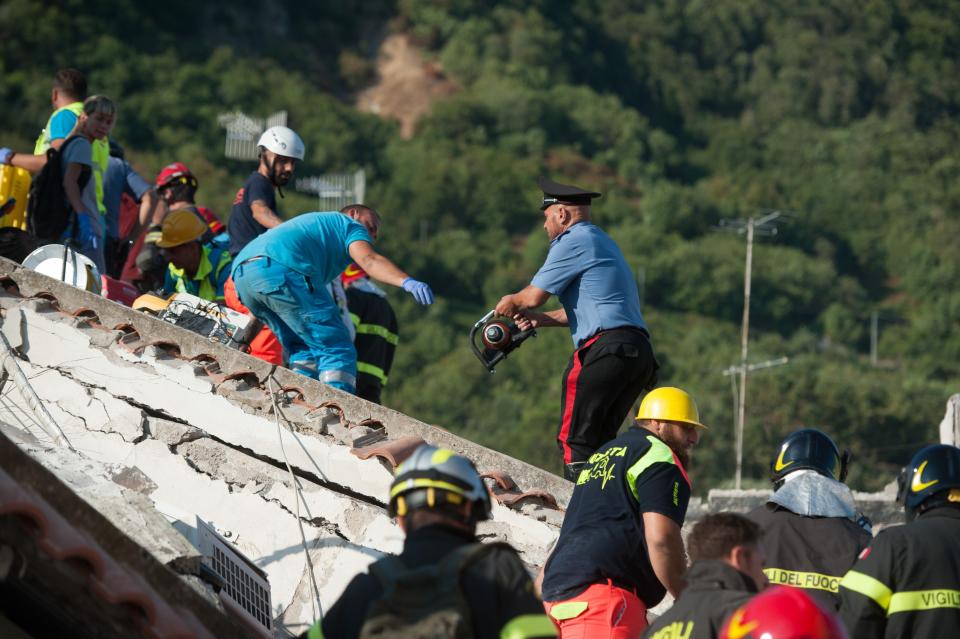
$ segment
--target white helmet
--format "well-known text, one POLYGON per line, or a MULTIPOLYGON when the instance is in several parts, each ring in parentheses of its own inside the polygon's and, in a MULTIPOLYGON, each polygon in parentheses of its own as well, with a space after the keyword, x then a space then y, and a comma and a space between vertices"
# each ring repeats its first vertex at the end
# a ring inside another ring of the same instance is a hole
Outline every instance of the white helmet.
POLYGON ((303 161, 305 153, 305 146, 302 140, 296 132, 289 128, 284 126, 273 126, 266 130, 261 136, 258 142, 258 146, 265 148, 278 155, 294 158, 303 161))

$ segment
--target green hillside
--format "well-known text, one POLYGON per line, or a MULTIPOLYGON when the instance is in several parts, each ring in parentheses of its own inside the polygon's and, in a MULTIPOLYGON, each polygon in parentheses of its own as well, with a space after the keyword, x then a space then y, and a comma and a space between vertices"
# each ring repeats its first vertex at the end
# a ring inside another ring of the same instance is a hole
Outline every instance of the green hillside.
MULTIPOLYGON (((0 7, 0 143, 27 149, 49 114, 49 79, 60 66, 75 66, 89 73, 91 90, 115 97, 121 108, 114 136, 148 178, 168 161, 184 160, 201 179, 200 201, 223 215, 252 164, 223 159, 218 113, 237 109, 262 116, 283 108, 307 143, 308 157, 299 174, 367 169, 369 202, 385 215, 381 250, 434 288, 440 300, 426 312, 401 293, 390 292, 401 319, 401 346, 384 402, 393 407, 554 471, 560 469, 554 443, 561 375, 571 349, 568 332, 544 330, 489 376, 467 349, 467 329, 503 295, 525 285, 547 252, 535 181, 540 174, 605 192, 595 208, 596 221, 613 235, 642 279, 644 307, 661 365, 660 382, 691 390, 710 429, 693 460, 696 492, 730 483, 733 473, 733 403, 730 380, 720 373, 739 358, 744 238, 715 230, 720 220, 786 210, 777 236, 758 240, 754 257, 751 362, 789 355, 791 363, 751 376, 748 388, 745 478, 763 482, 773 445, 795 426, 822 427, 855 453, 850 483, 858 489, 879 489, 916 448, 933 439, 946 400, 960 383, 960 3, 904 0, 538 1, 488 3, 472 0, 331 2, 247 1, 224 3, 6 0, 0 7), (437 103, 406 140, 396 124, 353 108, 355 93, 373 80, 377 45, 390 33, 404 33, 460 90, 437 103), (878 362, 870 363, 870 315, 879 312, 878 362)), ((311 197, 290 193, 280 206, 287 216, 315 208, 311 197)))

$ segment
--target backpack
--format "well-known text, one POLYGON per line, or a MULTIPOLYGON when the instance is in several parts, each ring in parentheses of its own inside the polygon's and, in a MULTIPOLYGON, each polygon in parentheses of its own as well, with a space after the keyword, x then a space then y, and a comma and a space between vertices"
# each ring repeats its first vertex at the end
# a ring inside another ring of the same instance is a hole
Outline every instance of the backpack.
POLYGON ((474 543, 458 547, 436 564, 410 569, 397 556, 389 555, 372 564, 370 570, 383 585, 383 595, 372 603, 359 635, 360 639, 470 639, 474 636, 470 609, 460 587, 460 579, 466 568, 494 548, 508 548, 513 552, 509 545, 501 543, 474 543))
MULTIPOLYGON (((30 187, 27 205, 27 223, 29 232, 42 240, 58 241, 68 226, 74 213, 67 199, 63 183, 65 168, 62 161, 62 157, 68 147, 78 136, 68 137, 59 150, 51 148, 46 151, 47 161, 44 167, 34 177, 30 187)), ((81 191, 85 188, 91 176, 91 169, 85 166, 80 175, 79 186, 81 191)))

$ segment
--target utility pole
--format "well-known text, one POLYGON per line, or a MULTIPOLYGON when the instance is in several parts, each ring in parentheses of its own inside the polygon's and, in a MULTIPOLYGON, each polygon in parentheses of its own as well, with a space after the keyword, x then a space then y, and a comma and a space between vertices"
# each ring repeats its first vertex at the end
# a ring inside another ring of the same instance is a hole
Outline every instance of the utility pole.
POLYGON ((745 220, 721 220, 721 228, 745 235, 747 240, 744 279, 744 301, 741 332, 741 344, 739 398, 737 409, 736 442, 736 459, 735 488, 740 490, 741 484, 743 435, 745 421, 746 391, 747 386, 750 302, 752 275, 752 258, 754 237, 757 233, 771 236, 777 234, 777 229, 773 222, 782 215, 782 211, 774 211, 758 219, 752 216, 745 220))
POLYGON ((738 491, 741 487, 743 439, 743 420, 744 414, 741 408, 745 399, 738 387, 736 379, 739 373, 741 380, 740 390, 743 388, 743 382, 746 378, 745 373, 778 366, 789 363, 789 357, 783 357, 747 365, 733 365, 723 370, 722 375, 731 377, 732 392, 734 409, 736 441, 735 445, 736 453, 735 487, 738 491))
POLYGON ((878 363, 878 322, 879 316, 878 311, 875 310, 871 312, 870 351, 870 360, 872 366, 876 367, 878 363))

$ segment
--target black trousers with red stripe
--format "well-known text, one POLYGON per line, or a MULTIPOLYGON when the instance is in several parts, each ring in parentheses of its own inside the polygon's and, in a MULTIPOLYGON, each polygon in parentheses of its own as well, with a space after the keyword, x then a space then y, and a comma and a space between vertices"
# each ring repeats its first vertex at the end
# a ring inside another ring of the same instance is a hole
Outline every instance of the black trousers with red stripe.
POLYGON ((602 332, 590 339, 574 352, 562 379, 561 398, 561 421, 557 440, 565 464, 587 461, 598 448, 615 437, 628 412, 642 391, 655 385, 658 365, 647 334, 639 329, 621 328, 602 332))

